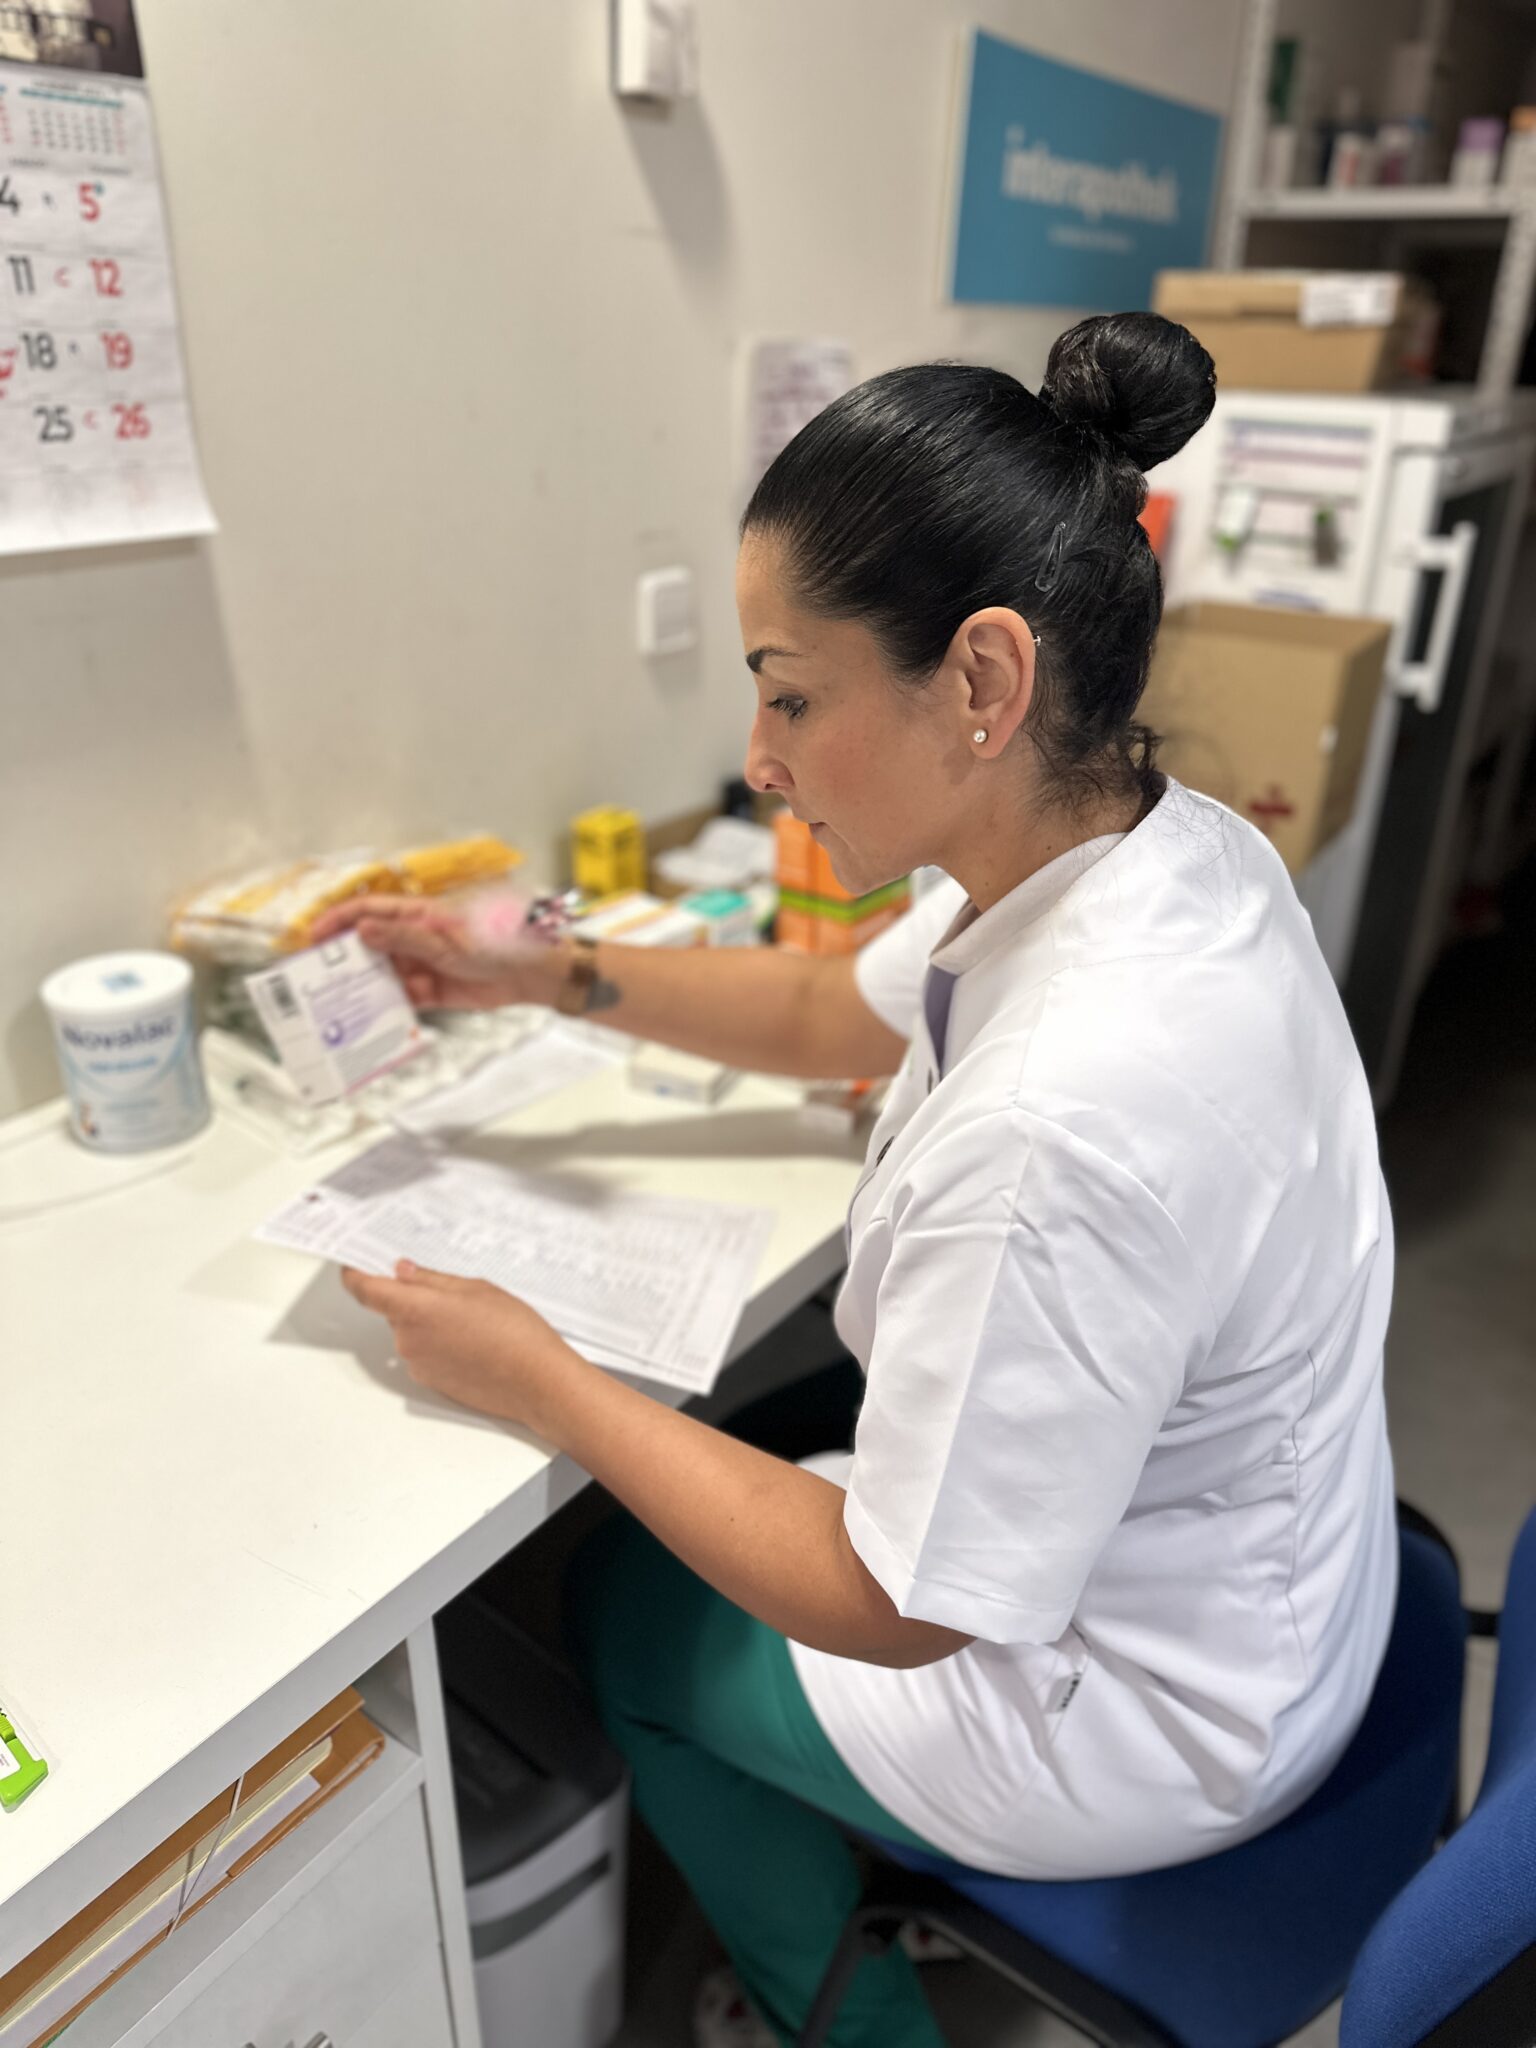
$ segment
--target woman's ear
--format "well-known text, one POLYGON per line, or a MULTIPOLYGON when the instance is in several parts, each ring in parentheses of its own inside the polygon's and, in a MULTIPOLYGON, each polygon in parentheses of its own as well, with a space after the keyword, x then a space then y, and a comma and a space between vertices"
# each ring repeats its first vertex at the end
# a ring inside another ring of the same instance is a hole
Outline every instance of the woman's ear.
POLYGON ((994 758, 1008 746, 1029 712, 1035 682, 1037 641, 1027 622, 1018 613, 1006 607, 991 607, 971 615, 958 629, 951 647, 958 685, 956 710, 966 726, 965 743, 979 758, 994 758))

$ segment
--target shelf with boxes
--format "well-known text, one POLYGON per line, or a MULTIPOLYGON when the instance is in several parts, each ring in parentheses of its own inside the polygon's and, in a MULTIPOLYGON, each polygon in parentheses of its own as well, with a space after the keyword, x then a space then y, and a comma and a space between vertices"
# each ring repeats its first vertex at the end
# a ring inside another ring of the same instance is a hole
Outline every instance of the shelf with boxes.
POLYGON ((1434 373, 1453 382, 1475 378, 1485 395, 1509 391, 1522 374, 1536 295, 1536 104, 1536 33, 1529 16, 1458 0, 1372 0, 1345 16, 1322 0, 1248 0, 1228 145, 1228 173, 1213 246, 1220 267, 1271 266, 1407 272, 1434 289, 1458 317, 1446 321, 1446 359, 1434 373))

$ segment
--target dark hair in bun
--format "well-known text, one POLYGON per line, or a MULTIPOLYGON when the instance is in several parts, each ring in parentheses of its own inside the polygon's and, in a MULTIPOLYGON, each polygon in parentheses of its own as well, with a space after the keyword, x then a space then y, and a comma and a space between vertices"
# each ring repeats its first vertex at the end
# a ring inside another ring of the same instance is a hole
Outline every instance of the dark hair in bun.
POLYGON ((1210 415, 1216 385, 1211 359, 1186 330, 1152 314, 1127 313, 1086 319, 1057 339, 1038 398, 1005 371, 945 362, 897 369, 856 387, 813 419, 769 467, 747 507, 742 531, 768 533, 783 543, 798 599, 812 612, 867 624, 899 677, 920 684, 936 672, 962 622, 975 611, 994 605, 1014 608, 1042 635, 1035 695, 1026 727, 1055 790, 1066 801, 1121 790, 1154 800, 1163 783, 1153 764, 1154 736, 1133 723, 1162 609, 1161 576, 1138 517, 1147 495, 1144 470, 1176 452, 1210 415))
POLYGON ((1059 336, 1051 350, 1040 394, 1063 420, 1098 433, 1141 472, 1151 468, 1177 452, 1208 418, 1214 401, 1215 375, 1213 360, 1188 330, 1149 312, 1091 317, 1059 336))

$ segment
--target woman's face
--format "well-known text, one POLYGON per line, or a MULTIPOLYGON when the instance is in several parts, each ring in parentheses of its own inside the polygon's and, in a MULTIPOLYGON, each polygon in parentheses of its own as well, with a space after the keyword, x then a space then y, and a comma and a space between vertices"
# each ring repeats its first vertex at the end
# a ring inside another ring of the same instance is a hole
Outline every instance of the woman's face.
POLYGON ((780 795, 826 849, 839 882, 852 893, 865 893, 941 857, 955 828, 975 756, 966 743, 963 678, 950 677, 945 667, 922 689, 893 679, 869 630, 858 623, 814 618, 791 601, 776 540, 749 533, 737 560, 737 599, 747 660, 754 673, 758 704, 745 763, 745 777, 755 790, 780 795))

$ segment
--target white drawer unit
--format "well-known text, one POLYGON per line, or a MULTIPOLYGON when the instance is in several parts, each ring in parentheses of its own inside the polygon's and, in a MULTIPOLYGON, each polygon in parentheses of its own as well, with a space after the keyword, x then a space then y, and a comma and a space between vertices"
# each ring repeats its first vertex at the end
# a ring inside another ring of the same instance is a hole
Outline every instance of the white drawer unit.
POLYGON ((390 1997, 426 1958, 441 1977, 436 1903, 422 1800, 417 1792, 403 1802, 290 1911, 152 2039, 155 2048, 303 2048, 328 2036, 337 2048, 349 2048, 390 1997))
MULTIPOLYGON (((419 1961, 403 1985, 387 1998, 377 2013, 355 2037, 335 2040, 332 2048, 455 2048, 455 2038, 441 1952, 436 1950, 419 1961)), ((309 2043, 296 2043, 294 2048, 311 2048, 309 2043)))

